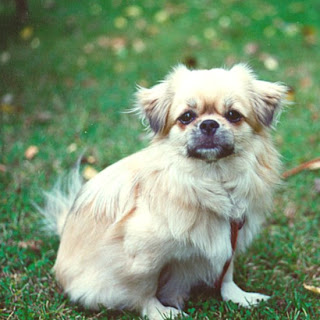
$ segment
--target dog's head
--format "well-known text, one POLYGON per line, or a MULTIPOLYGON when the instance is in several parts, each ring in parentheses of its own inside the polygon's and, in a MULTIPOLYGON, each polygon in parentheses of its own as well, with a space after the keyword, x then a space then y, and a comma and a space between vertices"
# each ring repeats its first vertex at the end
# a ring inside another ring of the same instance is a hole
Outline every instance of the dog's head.
POLYGON ((230 70, 219 69, 203 70, 188 70, 185 66, 181 65, 176 68, 168 75, 164 81, 149 89, 139 88, 137 95, 138 105, 148 120, 151 128, 155 135, 156 139, 166 139, 176 147, 181 149, 184 155, 208 161, 214 161, 229 156, 242 150, 244 146, 250 144, 250 140, 262 135, 272 124, 276 112, 279 108, 287 90, 285 86, 275 83, 257 80, 252 72, 247 66, 240 64, 235 66, 230 70))

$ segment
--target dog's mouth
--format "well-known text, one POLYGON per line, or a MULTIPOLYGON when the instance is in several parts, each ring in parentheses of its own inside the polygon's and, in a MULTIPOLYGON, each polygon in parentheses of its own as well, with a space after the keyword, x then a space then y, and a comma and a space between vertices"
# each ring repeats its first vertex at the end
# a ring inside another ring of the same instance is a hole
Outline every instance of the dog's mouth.
POLYGON ((193 137, 187 147, 187 152, 189 157, 201 159, 207 161, 213 161, 230 156, 230 155, 234 154, 234 140, 232 135, 226 134, 218 134, 210 137, 202 136, 197 135, 193 137))
POLYGON ((192 148, 188 148, 188 155, 191 157, 200 159, 208 161, 213 161, 221 159, 231 155, 234 153, 234 148, 231 146, 210 146, 212 147, 206 146, 197 146, 199 147, 192 148))

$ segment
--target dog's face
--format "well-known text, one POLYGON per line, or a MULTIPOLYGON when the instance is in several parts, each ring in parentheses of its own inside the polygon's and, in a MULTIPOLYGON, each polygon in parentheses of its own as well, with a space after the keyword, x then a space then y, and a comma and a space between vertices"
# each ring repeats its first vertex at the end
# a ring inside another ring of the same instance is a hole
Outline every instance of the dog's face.
POLYGON ((207 161, 214 161, 237 153, 244 149, 252 139, 261 136, 266 129, 271 126, 275 111, 279 106, 286 92, 286 87, 279 84, 256 80, 250 69, 242 65, 237 65, 230 70, 218 69, 189 71, 185 66, 179 66, 161 83, 149 89, 140 88, 137 94, 138 104, 148 119, 157 139, 169 139, 173 146, 179 149, 186 156, 201 159, 207 161))

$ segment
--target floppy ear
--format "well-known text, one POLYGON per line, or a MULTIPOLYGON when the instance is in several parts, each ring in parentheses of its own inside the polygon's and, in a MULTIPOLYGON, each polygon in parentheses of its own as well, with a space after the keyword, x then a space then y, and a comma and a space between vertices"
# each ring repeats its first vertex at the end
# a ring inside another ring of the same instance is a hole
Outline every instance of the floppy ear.
POLYGON ((172 95, 168 87, 168 83, 165 81, 156 85, 149 89, 141 87, 140 86, 136 94, 138 107, 142 113, 148 119, 151 129, 156 133, 162 132, 165 127, 167 117, 172 100, 172 95))
POLYGON ((139 87, 137 93, 136 92, 137 108, 144 114, 148 120, 151 128, 155 133, 164 133, 166 125, 170 107, 172 103, 174 97, 175 91, 175 87, 180 78, 184 72, 189 70, 185 66, 179 65, 162 82, 156 85, 149 89, 141 87, 139 87))
POLYGON ((249 88, 249 99, 252 104, 253 110, 258 121, 261 124, 268 127, 271 126, 276 110, 280 108, 282 102, 283 102, 287 92, 288 88, 282 84, 263 81, 257 80, 253 72, 247 65, 243 64, 237 64, 231 69, 241 81, 248 90, 249 88))
POLYGON ((258 121, 263 125, 268 127, 272 124, 274 117, 275 113, 280 107, 283 101, 288 90, 288 88, 282 84, 263 81, 258 80, 254 80, 253 82, 251 95, 252 105, 258 121))

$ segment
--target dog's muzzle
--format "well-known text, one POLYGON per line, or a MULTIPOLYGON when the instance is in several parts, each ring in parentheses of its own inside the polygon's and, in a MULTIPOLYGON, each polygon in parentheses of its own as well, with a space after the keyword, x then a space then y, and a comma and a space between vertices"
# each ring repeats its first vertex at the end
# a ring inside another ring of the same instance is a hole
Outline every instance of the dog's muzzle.
POLYGON ((191 157, 197 158, 208 161, 212 161, 220 159, 228 156, 234 153, 234 138, 232 133, 228 130, 220 126, 220 125, 217 121, 210 119, 201 122, 192 134, 189 142, 187 147, 188 155, 191 157))

